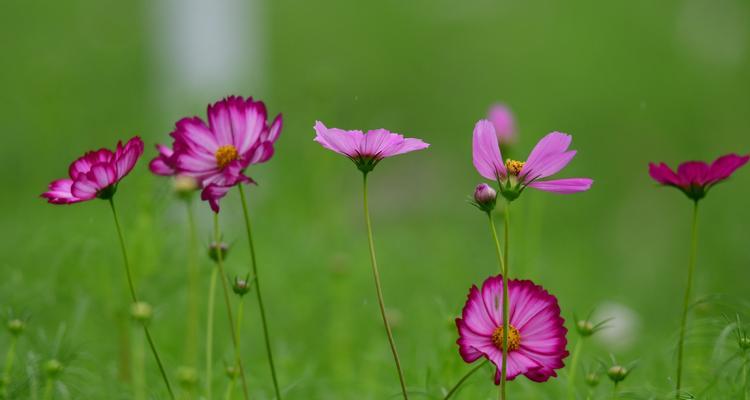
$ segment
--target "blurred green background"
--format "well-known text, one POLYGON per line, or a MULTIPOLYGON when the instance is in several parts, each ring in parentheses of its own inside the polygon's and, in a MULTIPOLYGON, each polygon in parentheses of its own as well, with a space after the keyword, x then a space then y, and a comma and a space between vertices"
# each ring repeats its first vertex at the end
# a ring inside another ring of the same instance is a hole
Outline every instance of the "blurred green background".
MULTIPOLYGON (((589 193, 561 196, 529 190, 514 204, 510 261, 511 276, 533 279, 558 297, 566 320, 597 307, 604 316, 614 315, 616 327, 585 346, 581 362, 592 365, 612 352, 623 362, 639 359, 639 367, 621 387, 640 396, 664 394, 672 388, 674 351, 689 244, 690 201, 675 190, 658 188, 647 175, 648 161, 710 160, 727 152, 747 153, 750 148, 750 4, 744 0, 519 2, 507 1, 386 0, 375 2, 319 1, 36 1, 4 0, 0 6, 3 55, 0 63, 1 177, 5 192, 0 198, 0 307, 28 318, 13 377, 17 382, 43 381, 35 365, 54 356, 67 364, 56 391, 57 399, 132 399, 131 387, 118 371, 122 351, 136 360, 143 351, 140 331, 117 316, 126 311, 125 283, 111 217, 104 201, 53 207, 37 197, 51 180, 65 176, 69 163, 89 148, 109 147, 138 133, 148 145, 145 156, 120 187, 117 197, 141 297, 156 307, 152 329, 173 380, 184 361, 187 236, 184 206, 172 196, 169 180, 150 175, 147 163, 181 116, 205 115, 205 106, 230 93, 264 99, 271 113, 284 114, 284 128, 273 160, 248 172, 260 183, 248 192, 279 377, 288 399, 398 399, 398 384, 377 310, 362 217, 360 174, 350 162, 312 142, 315 119, 335 127, 365 129, 384 127, 433 144, 425 151, 383 161, 371 176, 371 206, 386 303, 394 320, 396 339, 414 398, 438 398, 470 368, 458 357, 454 324, 469 289, 498 270, 485 218, 465 201, 481 178, 471 166, 471 128, 493 102, 506 102, 516 114, 521 139, 511 152, 522 159, 541 136, 556 129, 571 134, 578 155, 560 177, 591 176, 596 182, 589 193), (132 349, 120 345, 129 336, 132 349)), ((715 298, 694 310, 688 345, 687 387, 697 393, 714 379, 721 312, 747 312, 750 171, 744 168, 702 202, 695 294, 715 298)), ((256 305, 248 296, 241 342, 253 398, 272 398, 256 305)), ((237 195, 231 192, 221 214, 226 239, 234 244, 227 263, 230 275, 245 274, 250 268, 237 195)), ((519 379, 509 387, 513 399, 559 399, 566 390, 565 369, 560 377, 542 385, 519 379)), ((223 394, 222 360, 232 360, 224 310, 217 307, 215 394, 223 394)), ((495 398, 489 367, 471 378, 457 398, 495 398)), ((146 354, 148 398, 166 398, 150 355, 146 354)), ((195 204, 201 244, 209 242, 211 215, 206 203, 195 204)), ((201 259, 201 312, 212 263, 201 259)), ((4 358, 9 336, 1 334, 0 349, 4 358)), ((703 398, 725 398, 712 388, 703 398)), ((609 393, 607 381, 595 393, 609 393)))

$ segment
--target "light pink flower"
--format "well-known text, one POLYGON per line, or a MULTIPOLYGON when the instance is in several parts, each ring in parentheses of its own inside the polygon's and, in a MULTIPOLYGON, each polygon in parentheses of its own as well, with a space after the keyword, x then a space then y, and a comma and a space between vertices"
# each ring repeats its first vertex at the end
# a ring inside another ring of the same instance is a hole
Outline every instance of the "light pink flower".
POLYGON ((104 148, 95 151, 91 151, 74 161, 69 168, 69 178, 56 180, 50 183, 47 191, 40 196, 46 198, 49 203, 56 204, 70 204, 90 200, 95 198, 108 199, 112 197, 117 189, 117 185, 132 169, 143 152, 144 145, 141 139, 137 136, 130 139, 124 146, 119 141, 114 152, 104 148))
POLYGON ((314 140, 326 148, 346 156, 353 161, 362 172, 368 173, 384 158, 427 148, 428 144, 419 139, 411 138, 405 138, 401 135, 384 129, 371 130, 366 133, 358 130, 348 131, 336 128, 327 128, 321 121, 317 121, 314 127, 316 134, 314 140))
POLYGON ((516 128, 515 119, 510 109, 505 104, 495 104, 489 108, 488 118, 493 125, 499 142, 502 144, 513 143, 516 139, 516 128))
MULTIPOLYGON (((528 280, 508 280, 509 310, 509 329, 506 379, 511 380, 522 374, 533 381, 542 382, 558 375, 554 371, 564 366, 563 360, 568 356, 566 335, 567 330, 556 298, 541 287, 528 280)), ((495 377, 495 384, 499 384, 501 380, 503 321, 502 275, 487 278, 483 284, 481 290, 474 286, 470 289, 461 317, 456 319, 459 336, 457 342, 461 356, 468 363, 472 363, 483 356, 497 366, 495 377)))
POLYGON ((750 155, 740 156, 733 153, 719 157, 709 165, 707 163, 699 161, 690 161, 682 163, 678 166, 676 173, 664 163, 657 164, 653 163, 649 163, 649 173, 651 177, 662 185, 671 186, 678 188, 690 198, 696 201, 704 197, 713 186, 727 179, 738 169, 747 163, 750 158, 750 155))
POLYGON ((173 147, 174 153, 170 157, 167 149, 160 149, 160 156, 154 161, 156 169, 161 172, 167 172, 169 166, 178 174, 195 178, 203 188, 201 198, 208 201, 215 212, 219 212, 219 201, 234 185, 254 182, 243 173, 248 166, 267 161, 274 153, 273 145, 281 132, 282 120, 280 113, 269 126, 267 122, 267 113, 264 103, 247 98, 231 96, 208 106, 208 124, 198 117, 184 118, 176 123, 176 129, 170 134, 174 139, 173 147))
POLYGON ((475 126, 473 136, 473 163, 478 172, 485 178, 497 181, 504 197, 510 201, 516 199, 527 186, 540 190, 565 194, 589 190, 593 181, 588 178, 572 178, 552 180, 542 180, 562 170, 572 159, 576 155, 576 150, 567 150, 572 140, 571 136, 560 132, 552 132, 541 139, 533 149, 525 162, 508 159, 504 163, 502 157, 494 127, 488 120, 479 120, 475 126))

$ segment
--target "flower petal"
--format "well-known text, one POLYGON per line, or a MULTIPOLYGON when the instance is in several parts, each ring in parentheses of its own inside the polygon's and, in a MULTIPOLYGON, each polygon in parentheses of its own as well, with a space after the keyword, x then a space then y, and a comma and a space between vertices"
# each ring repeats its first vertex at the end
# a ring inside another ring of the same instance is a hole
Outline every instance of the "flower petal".
POLYGON ((502 177, 506 176, 506 170, 503 161, 496 134, 494 128, 490 122, 486 120, 481 120, 476 123, 473 133, 472 154, 473 152, 473 163, 480 175, 487 179, 495 181, 502 177))
POLYGON ((129 140, 125 146, 121 150, 118 143, 118 151, 115 153, 114 166, 116 173, 115 179, 119 181, 129 173, 135 165, 138 160, 143 153, 144 149, 144 144, 140 137, 136 136, 129 140))
POLYGON ((564 179, 541 181, 536 181, 529 184, 528 186, 540 190, 562 194, 567 194, 585 191, 591 188, 593 180, 588 178, 569 178, 564 179))
POLYGON ((562 153, 550 155, 543 161, 538 162, 533 170, 524 166, 520 174, 525 179, 523 180, 528 181, 545 178, 555 174, 564 168, 572 159, 575 155, 577 151, 567 151, 562 153))
POLYGON ((686 186, 695 185, 700 186, 704 185, 709 171, 709 167, 705 162, 699 161, 689 161, 683 163, 678 166, 677 174, 680 180, 680 186, 686 186))
POLYGON ((729 154, 718 158, 711 164, 706 179, 706 184, 713 184, 728 178, 739 168, 746 164, 750 158, 750 155, 742 156, 735 154, 729 154))
POLYGON ((412 138, 405 138, 401 143, 393 148, 386 149, 383 153, 383 157, 388 157, 403 154, 410 152, 421 150, 428 148, 430 145, 420 139, 412 138))
POLYGON ((656 181, 664 185, 680 186, 680 181, 676 173, 668 166, 664 163, 654 164, 656 163, 649 163, 649 175, 656 181))
POLYGON ((324 147, 328 149, 352 158, 356 157, 360 155, 360 146, 364 138, 364 134, 360 131, 346 131, 335 128, 327 128, 321 121, 316 121, 315 128, 317 134, 314 140, 319 143, 324 147))
POLYGON ((71 190, 74 181, 70 179, 59 179, 50 183, 48 187, 48 191, 42 194, 41 197, 46 198, 49 203, 54 204, 71 204, 85 200, 76 197, 72 195, 71 190))
POLYGON ((570 135, 559 132, 551 132, 542 138, 534 147, 528 157, 521 171, 520 176, 528 176, 532 178, 536 178, 544 168, 547 162, 549 157, 558 155, 566 152, 572 140, 570 135))

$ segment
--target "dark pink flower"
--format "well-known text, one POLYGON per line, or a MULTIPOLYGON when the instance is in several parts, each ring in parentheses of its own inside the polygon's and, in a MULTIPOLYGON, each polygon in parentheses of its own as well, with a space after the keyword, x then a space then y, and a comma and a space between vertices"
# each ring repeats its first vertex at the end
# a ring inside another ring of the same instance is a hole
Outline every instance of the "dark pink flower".
MULTIPOLYGON (((564 366, 563 360, 568 356, 566 335, 567 330, 556 298, 541 287, 528 280, 508 280, 509 308, 509 324, 506 378, 510 381, 521 374, 536 382, 542 382, 558 375, 554 371, 564 366)), ((481 290, 474 286, 470 289, 461 317, 456 319, 459 335, 457 342, 461 356, 467 363, 471 363, 482 357, 489 359, 497 368, 495 376, 495 384, 499 384, 501 380, 503 321, 502 275, 489 277, 483 284, 481 290)))
POLYGON ((505 104, 495 104, 489 109, 488 118, 493 125, 499 142, 502 144, 513 143, 516 139, 516 128, 515 119, 510 109, 505 104))
POLYGON ((176 176, 176 167, 174 157, 173 158, 174 152, 169 146, 158 144, 156 146, 158 152, 158 156, 151 160, 149 164, 149 168, 152 173, 162 176, 176 176))
POLYGON ((118 182, 130 172, 144 151, 144 145, 141 139, 137 136, 130 139, 124 146, 119 141, 114 152, 104 148, 87 153, 73 162, 69 168, 69 178, 56 180, 50 183, 49 190, 41 195, 53 204, 70 204, 90 200, 95 198, 108 199, 114 195, 118 182))
POLYGON ((740 156, 733 153, 718 158, 709 165, 707 163, 698 161, 691 161, 685 162, 679 165, 676 173, 664 163, 657 164, 653 163, 649 163, 649 173, 652 178, 661 184, 667 186, 672 186, 678 188, 690 198, 696 201, 704 197, 709 190, 715 185, 727 179, 739 168, 748 162, 750 155, 740 156))
POLYGON ((428 144, 419 139, 411 138, 405 138, 401 135, 384 129, 371 130, 366 133, 358 130, 348 131, 336 128, 327 128, 321 121, 317 121, 314 127, 316 134, 314 140, 326 148, 346 156, 353 161, 362 172, 368 173, 384 158, 427 148, 428 144))
POLYGON ((267 112, 263 102, 231 96, 208 106, 208 124, 198 117, 184 118, 176 123, 176 129, 170 134, 174 139, 173 148, 174 152, 170 157, 168 148, 160 148, 160 155, 151 163, 160 172, 167 172, 173 169, 176 174, 193 177, 198 181, 203 189, 201 197, 209 202, 215 212, 219 211, 219 201, 234 185, 254 182, 243 173, 248 166, 267 161, 274 153, 273 145, 280 133, 282 126, 282 119, 280 113, 269 126, 267 122, 267 112))
POLYGON ((527 186, 540 190, 564 194, 586 191, 591 187, 593 181, 588 178, 572 178, 552 180, 540 180, 555 174, 564 168, 575 156, 576 150, 567 150, 572 140, 570 135, 558 132, 552 132, 541 139, 532 150, 525 162, 508 159, 504 163, 502 157, 494 127, 488 120, 480 120, 475 127, 473 135, 473 163, 478 172, 484 177, 491 180, 495 180, 499 183, 500 191, 507 200, 511 201, 518 197, 527 186))

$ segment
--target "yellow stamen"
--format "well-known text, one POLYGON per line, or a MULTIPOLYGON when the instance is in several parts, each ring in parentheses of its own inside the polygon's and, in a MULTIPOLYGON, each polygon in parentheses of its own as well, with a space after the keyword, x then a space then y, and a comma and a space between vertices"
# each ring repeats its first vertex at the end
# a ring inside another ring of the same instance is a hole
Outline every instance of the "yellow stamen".
MULTIPOLYGON (((509 330, 507 338, 508 347, 509 351, 514 351, 520 349, 521 338, 518 330, 511 325, 509 325, 509 330)), ((492 342, 498 349, 503 350, 503 327, 501 326, 496 328, 491 337, 492 342)))
POLYGON ((219 147, 216 152, 215 155, 217 163, 220 168, 223 168, 231 162, 238 158, 238 153, 236 148, 232 145, 225 145, 219 147))
POLYGON ((505 163, 505 165, 509 175, 518 176, 522 169, 525 163, 526 162, 509 159, 507 159, 505 163))

